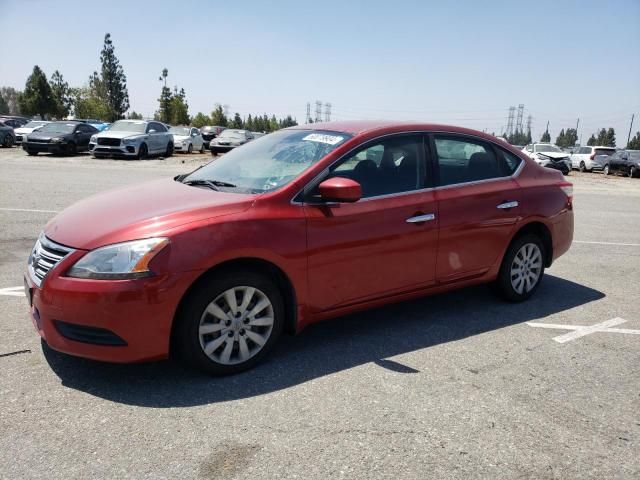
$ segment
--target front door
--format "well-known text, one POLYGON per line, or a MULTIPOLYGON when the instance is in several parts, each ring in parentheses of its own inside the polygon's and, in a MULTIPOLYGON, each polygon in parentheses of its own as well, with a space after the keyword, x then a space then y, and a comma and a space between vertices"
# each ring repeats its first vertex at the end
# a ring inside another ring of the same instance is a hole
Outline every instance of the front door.
POLYGON ((364 197, 357 202, 326 205, 306 202, 304 207, 307 218, 308 253, 308 280, 310 289, 310 307, 315 311, 325 311, 434 284, 437 241, 438 213, 433 189, 427 188, 432 180, 427 174, 423 135, 414 134, 389 137, 369 143, 335 164, 326 177, 347 177, 361 183, 364 197))
POLYGON ((436 275, 438 283, 447 283, 483 275, 499 260, 511 237, 519 216, 521 199, 517 183, 511 176, 519 166, 521 159, 480 139, 461 135, 446 134, 433 136, 433 149, 436 153, 436 169, 438 177, 437 201, 439 209, 440 229, 436 275))

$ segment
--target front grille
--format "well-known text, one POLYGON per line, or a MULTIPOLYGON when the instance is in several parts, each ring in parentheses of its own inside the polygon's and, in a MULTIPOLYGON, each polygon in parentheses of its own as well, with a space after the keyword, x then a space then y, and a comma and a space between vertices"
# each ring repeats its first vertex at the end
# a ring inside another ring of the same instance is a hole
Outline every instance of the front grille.
POLYGON ((47 274, 67 255, 74 250, 59 244, 52 241, 42 234, 34 246, 28 261, 28 266, 33 279, 37 286, 40 287, 47 274))
POLYGON ((93 327, 69 323, 57 320, 53 321, 59 333, 64 337, 68 339, 84 343, 112 346, 127 346, 126 341, 111 331, 103 328, 93 327))
POLYGON ((45 139, 38 138, 34 139, 29 139, 29 143, 39 143, 46 144, 50 143, 50 139, 45 139))
POLYGON ((216 135, 214 134, 202 134, 203 139, 207 141, 209 141, 216 137, 216 135))
POLYGON ((103 137, 99 137, 97 140, 97 144, 99 145, 114 146, 120 146, 121 142, 121 139, 115 138, 103 137))

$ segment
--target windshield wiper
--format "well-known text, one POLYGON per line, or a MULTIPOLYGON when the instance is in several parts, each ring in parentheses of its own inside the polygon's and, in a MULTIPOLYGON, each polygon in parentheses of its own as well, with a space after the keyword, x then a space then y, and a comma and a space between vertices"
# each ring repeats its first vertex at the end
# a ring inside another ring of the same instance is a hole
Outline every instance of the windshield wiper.
POLYGON ((238 187, 234 184, 218 180, 195 179, 189 180, 182 182, 188 185, 201 186, 206 186, 214 190, 220 190, 216 187, 236 188, 234 187, 238 187))

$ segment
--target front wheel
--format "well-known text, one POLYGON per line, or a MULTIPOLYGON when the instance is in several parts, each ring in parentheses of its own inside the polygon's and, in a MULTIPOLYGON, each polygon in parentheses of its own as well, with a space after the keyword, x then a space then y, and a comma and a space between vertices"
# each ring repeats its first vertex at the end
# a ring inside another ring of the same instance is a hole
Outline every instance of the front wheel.
POLYGON ((632 178, 636 177, 637 171, 637 169, 636 168, 632 166, 629 170, 629 177, 632 178))
POLYGON ((9 148, 13 146, 14 142, 14 138, 10 135, 6 135, 3 142, 3 146, 6 148, 9 148))
POLYGON ((513 302, 521 302, 531 297, 539 285, 544 273, 544 245, 538 236, 530 234, 515 239, 509 247, 504 257, 496 283, 500 294, 507 300, 513 302))
POLYGON ((603 174, 606 176, 608 176, 610 173, 609 166, 608 164, 604 166, 603 170, 603 174))
POLYGON ((174 331, 174 346, 179 356, 191 365, 212 374, 223 375, 238 373, 251 368, 262 360, 274 346, 283 329, 284 321, 284 306, 282 296, 276 284, 270 277, 254 272, 240 270, 214 274, 189 295, 177 316, 174 331))
POLYGON ((147 158, 148 156, 148 148, 146 144, 142 143, 139 148, 138 154, 136 157, 136 159, 142 160, 147 158))
POLYGON ((167 158, 172 156, 174 152, 174 147, 173 143, 169 142, 167 145, 167 147, 165 153, 165 158, 167 158))
POLYGON ((38 154, 38 152, 37 151, 33 151, 27 150, 27 154, 30 156, 37 156, 38 154))

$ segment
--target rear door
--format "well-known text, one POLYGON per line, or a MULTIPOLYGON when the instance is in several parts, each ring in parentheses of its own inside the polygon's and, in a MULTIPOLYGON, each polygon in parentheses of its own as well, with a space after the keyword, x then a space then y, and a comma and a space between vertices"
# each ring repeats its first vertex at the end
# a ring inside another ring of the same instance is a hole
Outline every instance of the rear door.
POLYGON ((313 185, 309 186, 311 193, 307 195, 304 207, 307 218, 309 288, 311 308, 315 311, 326 311, 386 296, 422 288, 434 284, 438 229, 438 221, 434 191, 431 187, 433 177, 425 171, 424 138, 422 134, 388 136, 371 142, 343 158, 331 167, 329 172, 315 182, 333 177, 350 178, 360 183, 364 197, 356 203, 342 203, 330 205, 313 203, 313 185))
POLYGON ((512 176, 522 163, 521 159, 477 137, 454 134, 434 134, 432 138, 432 150, 435 154, 436 177, 438 182, 437 195, 440 229, 436 269, 436 280, 440 283, 447 283, 483 275, 499 260, 510 239, 519 217, 521 196, 518 184, 512 176))

